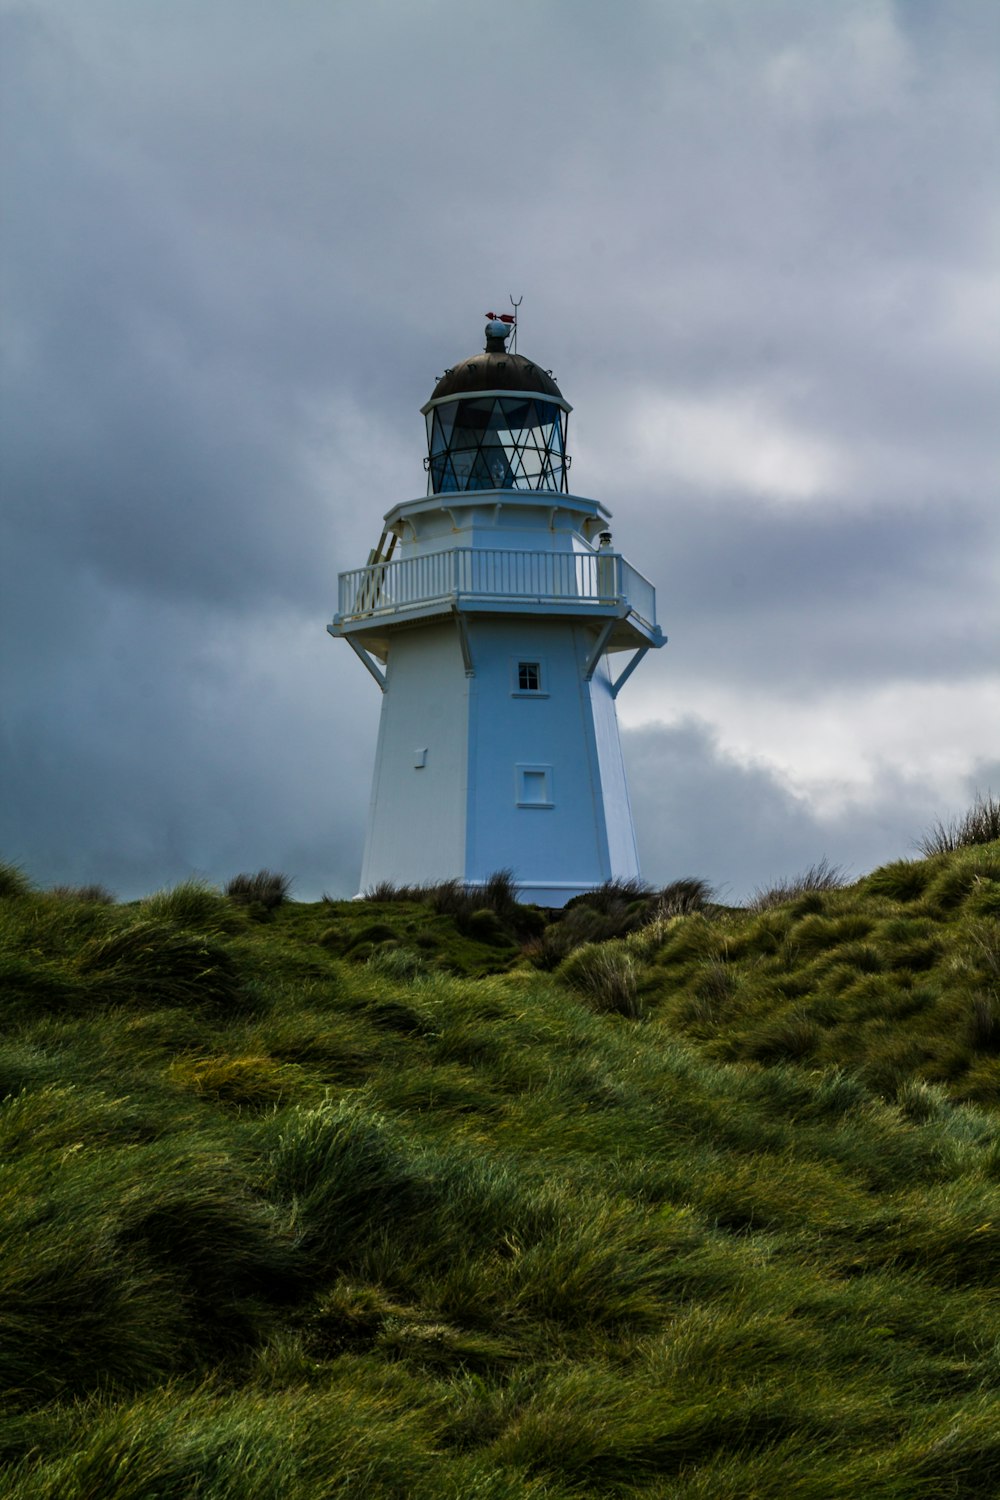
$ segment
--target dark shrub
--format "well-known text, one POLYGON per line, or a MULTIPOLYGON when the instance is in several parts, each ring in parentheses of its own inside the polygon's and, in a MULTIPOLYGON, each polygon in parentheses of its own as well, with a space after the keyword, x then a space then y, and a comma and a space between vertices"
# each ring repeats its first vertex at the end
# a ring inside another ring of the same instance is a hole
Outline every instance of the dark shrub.
POLYGON ((483 884, 466 884, 454 878, 440 883, 426 893, 435 912, 457 918, 469 917, 474 911, 486 908, 502 919, 510 918, 518 909, 513 873, 507 869, 492 873, 483 884))
POLYGON ((523 953, 535 967, 546 970, 554 969, 570 952, 586 943, 599 942, 617 934, 615 921, 584 905, 566 908, 561 919, 548 924, 539 935, 531 938, 524 946, 523 953))
POLYGON ((539 967, 551 967, 548 958, 550 950, 559 958, 585 942, 601 942, 626 936, 655 921, 702 911, 714 893, 708 883, 697 877, 683 877, 656 891, 640 880, 612 880, 567 902, 560 926, 547 932, 536 954, 533 950, 527 954, 539 967))
POLYGON ((495 910, 485 907, 471 913, 463 922, 463 929, 467 935, 480 942, 495 946, 503 946, 509 943, 509 936, 495 910))

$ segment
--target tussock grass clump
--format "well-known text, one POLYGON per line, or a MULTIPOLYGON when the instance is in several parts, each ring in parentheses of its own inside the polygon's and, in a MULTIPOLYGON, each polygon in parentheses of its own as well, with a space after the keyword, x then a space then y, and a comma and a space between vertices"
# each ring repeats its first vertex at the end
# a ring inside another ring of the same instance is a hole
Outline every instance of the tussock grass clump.
POLYGON ((4 862, 0 862, 0 899, 6 900, 15 899, 27 896, 32 892, 32 885, 21 869, 17 866, 4 862))
POLYGON ((548 923, 538 935, 528 939, 523 946, 523 954, 534 967, 544 970, 554 970, 572 951, 587 943, 599 942, 617 934, 617 924, 585 905, 566 908, 561 919, 548 923))
POLYGON ((900 860, 880 868, 864 879, 864 887, 873 894, 901 902, 913 901, 922 896, 933 875, 933 867, 925 861, 911 860, 900 860))
POLYGON ((990 1017, 998 983, 993 920, 981 918, 1000 895, 1000 847, 974 846, 914 864, 901 862, 866 877, 855 886, 793 897, 787 904, 744 915, 731 911, 706 923, 695 915, 665 930, 662 942, 640 954, 646 966, 639 991, 662 1022, 683 1028, 716 1056, 768 1063, 790 1058, 805 1067, 855 1067, 889 1100, 908 1078, 949 1083, 959 1097, 982 1099, 991 1086, 988 1062, 995 1055, 990 1017))
POLYGON ((367 960, 367 967, 374 972, 387 978, 409 982, 429 969, 425 956, 413 949, 405 946, 376 948, 367 960))
POLYGON ((284 874, 263 869, 253 874, 242 873, 230 879, 225 888, 225 894, 235 904, 248 907, 259 907, 268 912, 273 912, 288 900, 292 884, 292 878, 284 874))
POLYGON ((845 875, 841 868, 830 864, 825 857, 799 875, 780 882, 770 888, 758 888, 745 906, 750 912, 760 912, 784 905, 801 898, 839 889, 845 884, 845 875))
POLYGON ((245 1192, 217 1144, 204 1137, 192 1153, 169 1138, 150 1142, 134 1109, 94 1092, 47 1089, 22 1094, 0 1105, 0 1135, 4 1141, 5 1179, 0 1191, 0 1386, 16 1404, 84 1396, 97 1390, 131 1390, 221 1358, 260 1337, 267 1324, 267 1304, 293 1290, 298 1274, 294 1244, 271 1208, 245 1192))
POLYGON ((918 840, 917 848, 926 856, 953 852, 960 848, 991 843, 1000 839, 1000 800, 991 794, 979 795, 965 814, 948 822, 938 821, 918 840))
POLYGON ((656 893, 653 911, 653 919, 662 919, 704 911, 710 904, 715 893, 709 883, 698 877, 685 877, 667 884, 656 893))
POLYGON ((116 902, 116 895, 102 884, 92 883, 78 886, 64 885, 56 885, 51 888, 49 894, 59 900, 89 904, 112 905, 116 902))
POLYGON ((488 909, 499 917, 509 916, 517 906, 516 889, 512 872, 508 870, 494 872, 483 884, 467 884, 456 879, 445 880, 427 891, 427 898, 433 910, 440 914, 456 917, 469 917, 475 910, 488 909))
POLYGON ((221 1104, 254 1110, 271 1109, 299 1097, 308 1085, 305 1071, 297 1064, 280 1062, 266 1055, 227 1056, 197 1059, 180 1058, 171 1065, 168 1076, 173 1086, 189 1091, 202 1098, 213 1100, 221 1104))
POLYGON ((592 910, 606 916, 611 915, 618 917, 637 903, 646 903, 651 893, 651 888, 646 881, 638 879, 612 879, 593 889, 573 898, 567 904, 567 909, 572 910, 575 906, 586 905, 592 910))
MULTIPOLYGON (((381 881, 363 891, 363 900, 379 904, 389 904, 394 902, 409 903, 422 903, 428 900, 430 887, 415 885, 397 885, 390 881, 381 881)), ((324 896, 324 900, 330 899, 324 896)))
POLYGON ((90 981, 92 992, 111 1004, 206 1005, 232 1007, 241 997, 237 968, 228 950, 210 937, 181 933, 165 923, 141 919, 86 941, 75 960, 78 972, 90 981))
POLYGON ((305 1255, 317 1266, 329 1270, 351 1265, 368 1239, 392 1228, 401 1232, 421 1201, 419 1181, 386 1120, 357 1104, 331 1101, 289 1112, 276 1130, 268 1161, 270 1183, 279 1199, 294 1206, 305 1255))
POLYGON ((959 859, 944 860, 936 870, 924 893, 923 906, 927 911, 946 915, 966 906, 971 900, 976 911, 984 915, 995 915, 997 898, 1000 894, 1000 843, 983 847, 974 845, 962 850, 959 859))
POLYGON ((645 1013, 638 994, 638 966, 633 956, 623 944, 586 944, 573 952, 558 969, 558 976, 586 1000, 598 1012, 615 1014, 638 1020, 645 1013))
POLYGON ((639 880, 613 880, 569 900, 561 915, 524 947, 525 957, 539 969, 554 969, 575 950, 586 944, 601 943, 638 933, 644 929, 657 929, 647 936, 647 944, 658 941, 663 925, 674 917, 703 911, 711 904, 712 890, 708 883, 696 877, 686 877, 675 881, 657 891, 639 880))
POLYGON ((535 908, 518 903, 516 882, 511 870, 494 871, 483 883, 467 884, 457 880, 444 881, 426 891, 425 899, 436 914, 452 918, 461 933, 492 946, 508 946, 540 932, 544 925, 544 917, 535 908))
MULTIPOLYGON (((365 900, 373 904, 423 906, 436 916, 450 919, 459 933, 477 942, 507 952, 510 962, 515 957, 514 946, 541 932, 544 926, 544 918, 536 908, 519 904, 515 878, 510 870, 498 870, 481 883, 466 883, 457 879, 450 879, 428 886, 397 886, 389 882, 382 882, 365 892, 365 900)), ((429 935, 425 933, 422 941, 431 943, 429 935)))
POLYGON ((233 911, 231 903, 221 892, 204 882, 197 880, 191 880, 153 894, 140 903, 140 910, 145 918, 152 921, 168 922, 200 932, 236 931, 242 923, 233 911))

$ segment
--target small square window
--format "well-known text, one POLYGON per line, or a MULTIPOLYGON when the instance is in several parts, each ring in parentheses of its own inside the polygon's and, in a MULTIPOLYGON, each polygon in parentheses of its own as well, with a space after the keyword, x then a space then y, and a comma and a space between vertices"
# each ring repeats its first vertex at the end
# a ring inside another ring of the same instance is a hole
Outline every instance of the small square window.
POLYGON ((509 660, 509 673, 510 689, 513 696, 543 699, 548 697, 548 674, 545 660, 536 658, 528 660, 512 656, 509 660))
POLYGON ((552 808, 553 803, 551 773, 551 766, 532 766, 518 765, 516 769, 516 801, 518 806, 524 808, 552 808))
POLYGON ((548 802, 546 772, 539 770, 526 770, 523 772, 522 799, 527 804, 542 804, 548 802))

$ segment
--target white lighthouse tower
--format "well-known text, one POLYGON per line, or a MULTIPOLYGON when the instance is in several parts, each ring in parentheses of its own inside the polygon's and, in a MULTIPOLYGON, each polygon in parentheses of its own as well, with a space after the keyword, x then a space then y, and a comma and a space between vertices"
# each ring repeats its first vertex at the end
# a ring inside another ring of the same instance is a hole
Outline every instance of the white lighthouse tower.
POLYGON ((327 630, 349 642, 382 690, 381 718, 361 884, 423 884, 453 877, 476 884, 498 869, 512 869, 522 899, 553 907, 609 879, 635 878, 639 871, 615 707, 616 695, 646 652, 666 642, 656 622, 654 587, 612 548, 604 505, 569 493, 566 439, 569 407, 550 373, 506 347, 512 326, 490 315, 485 350, 447 370, 424 407, 428 435, 427 496, 395 505, 385 514, 382 538, 365 566, 339 575, 339 610, 327 630))

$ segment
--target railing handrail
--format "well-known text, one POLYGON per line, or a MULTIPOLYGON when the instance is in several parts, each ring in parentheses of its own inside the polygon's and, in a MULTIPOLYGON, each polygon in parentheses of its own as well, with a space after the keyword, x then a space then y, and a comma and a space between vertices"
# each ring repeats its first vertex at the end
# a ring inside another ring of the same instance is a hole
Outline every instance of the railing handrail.
POLYGON ((576 602, 587 605, 624 602, 651 627, 655 625, 655 591, 651 583, 618 553, 608 550, 593 552, 558 552, 530 549, 458 547, 353 569, 339 575, 339 617, 356 618, 390 613, 447 598, 528 599, 540 602, 576 602))

